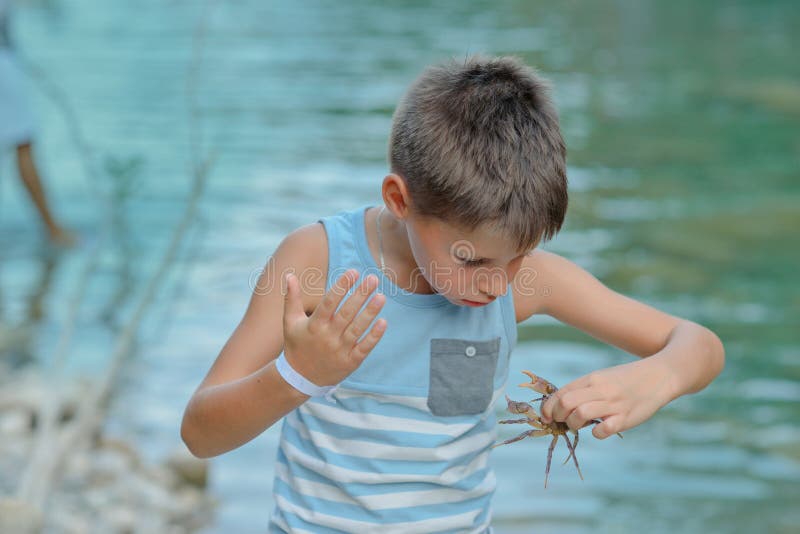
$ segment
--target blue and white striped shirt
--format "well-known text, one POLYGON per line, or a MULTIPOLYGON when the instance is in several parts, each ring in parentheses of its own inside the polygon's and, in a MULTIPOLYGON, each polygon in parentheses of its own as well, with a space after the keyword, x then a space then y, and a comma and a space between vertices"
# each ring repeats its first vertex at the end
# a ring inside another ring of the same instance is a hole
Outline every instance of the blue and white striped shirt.
POLYGON ((518 338, 511 292, 479 308, 453 305, 443 295, 410 293, 397 287, 378 268, 367 244, 364 217, 368 205, 322 218, 328 239, 329 266, 326 289, 348 268, 358 268, 362 278, 371 272, 379 276, 378 290, 388 297, 378 316, 387 318, 388 327, 380 341, 360 366, 334 390, 333 401, 313 397, 285 416, 282 425, 273 486, 275 505, 270 518, 269 532, 314 533, 366 532, 397 533, 468 532, 479 534, 491 533, 492 499, 497 482, 488 455, 497 435, 494 405, 503 392, 508 373, 508 358, 518 338))

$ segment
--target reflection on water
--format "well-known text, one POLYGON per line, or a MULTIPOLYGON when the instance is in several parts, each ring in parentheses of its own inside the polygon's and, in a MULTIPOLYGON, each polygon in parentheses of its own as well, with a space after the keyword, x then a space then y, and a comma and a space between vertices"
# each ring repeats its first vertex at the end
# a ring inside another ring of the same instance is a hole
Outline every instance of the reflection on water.
MULTIPOLYGON (((564 232, 545 247, 573 259, 614 289, 714 329, 727 345, 727 368, 702 394, 679 399, 621 439, 584 437, 578 450, 585 481, 555 458, 547 491, 542 489, 547 440, 526 440, 493 452, 498 481, 495 508, 496 532, 683 531, 793 531, 800 522, 800 434, 798 427, 800 352, 797 336, 800 295, 793 277, 800 259, 795 235, 800 223, 800 64, 793 55, 800 45, 800 12, 792 2, 605 2, 484 2, 296 3, 289 6, 251 1, 218 4, 210 16, 199 93, 204 143, 218 154, 202 209, 202 221, 140 333, 138 357, 130 365, 108 429, 136 440, 155 459, 179 443, 178 426, 185 402, 236 325, 249 298, 248 281, 287 232, 324 214, 378 199, 393 105, 424 64, 469 51, 519 54, 553 80, 569 151, 571 203, 564 232)), ((92 372, 107 355, 115 327, 165 245, 189 185, 185 86, 192 30, 202 11, 192 2, 101 3, 84 0, 69 5, 49 2, 20 8, 14 27, 21 49, 61 85, 73 101, 91 144, 120 165, 137 160, 138 187, 126 198, 118 245, 102 260, 90 290, 69 366, 76 372, 92 372)), ((82 262, 82 249, 58 257, 39 252, 37 229, 6 157, 0 165, 0 293, 2 358, 17 365, 48 360, 69 293, 82 262)), ((222 501, 213 530, 257 531, 266 524, 278 431, 277 425, 249 444, 214 461, 212 488, 222 501)), ((631 357, 551 320, 535 318, 520 326, 520 343, 513 357, 508 392, 513 395, 520 369, 532 369, 560 385, 596 368, 627 361, 631 357)), ((57 212, 92 239, 99 210, 57 107, 33 88, 41 125, 41 155, 57 212)))
POLYGON ((45 301, 49 294, 60 257, 58 253, 46 248, 37 248, 22 257, 7 256, 3 258, 4 263, 21 266, 33 274, 27 286, 21 291, 17 288, 7 288, 8 295, 3 295, 4 284, 0 284, 0 354, 7 365, 15 368, 34 363, 37 358, 38 349, 35 339, 45 333, 40 331, 40 323, 48 319, 45 301))

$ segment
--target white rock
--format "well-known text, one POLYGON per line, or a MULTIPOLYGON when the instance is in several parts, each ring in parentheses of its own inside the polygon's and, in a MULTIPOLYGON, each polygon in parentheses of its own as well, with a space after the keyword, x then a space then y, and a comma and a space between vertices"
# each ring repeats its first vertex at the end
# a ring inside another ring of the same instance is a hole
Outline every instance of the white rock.
POLYGON ((201 488, 205 488, 207 484, 209 462, 205 459, 200 459, 194 456, 185 448, 178 448, 170 454, 165 464, 168 467, 182 480, 186 483, 201 488))
POLYGON ((43 518, 40 511, 28 503, 17 499, 12 498, 0 497, 0 532, 4 533, 25 534, 37 534, 42 531, 43 523, 43 518))
POLYGON ((15 409, 0 412, 0 434, 7 436, 18 436, 30 434, 32 421, 31 416, 31 412, 27 410, 15 409))

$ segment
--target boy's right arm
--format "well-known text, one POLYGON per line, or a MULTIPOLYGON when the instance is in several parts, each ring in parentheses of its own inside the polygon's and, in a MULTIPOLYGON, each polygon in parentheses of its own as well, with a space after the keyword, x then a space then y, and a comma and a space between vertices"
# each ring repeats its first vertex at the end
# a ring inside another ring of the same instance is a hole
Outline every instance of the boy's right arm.
POLYGON ((320 262, 319 251, 328 250, 323 226, 316 224, 302 227, 287 236, 272 255, 260 277, 244 316, 186 407, 181 427, 181 437, 194 456, 205 458, 218 455, 238 447, 254 438, 309 398, 286 382, 276 370, 275 361, 283 349, 288 362, 305 377, 319 385, 338 382, 354 370, 382 336, 385 320, 379 321, 361 341, 356 341, 378 312, 385 297, 376 296, 362 313, 357 312, 376 284, 364 284, 370 291, 355 291, 336 312, 336 307, 355 282, 354 270, 338 279, 328 293, 323 296, 328 261, 320 262), (282 278, 285 272, 300 274, 292 278, 288 295, 282 278), (305 276, 315 271, 320 277, 305 276), (307 317, 308 310, 313 310, 311 317, 307 317))

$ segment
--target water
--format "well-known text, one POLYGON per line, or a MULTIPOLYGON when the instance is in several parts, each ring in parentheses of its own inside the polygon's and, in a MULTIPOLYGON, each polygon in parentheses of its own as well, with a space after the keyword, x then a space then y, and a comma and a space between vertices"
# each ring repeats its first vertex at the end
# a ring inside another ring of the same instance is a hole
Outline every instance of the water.
MULTIPOLYGON (((216 3, 206 10, 197 2, 81 2, 27 4, 17 10, 14 31, 21 51, 66 93, 101 169, 132 162, 131 192, 118 201, 117 245, 105 254, 79 314, 79 333, 70 358, 70 372, 94 373, 110 352, 113 338, 155 265, 179 216, 190 182, 190 132, 197 133, 200 155, 215 154, 198 221, 141 329, 135 359, 127 366, 107 430, 134 439, 154 462, 180 444, 179 423, 185 404, 245 311, 252 278, 286 233, 323 215, 379 198, 391 112, 407 85, 427 63, 475 51, 518 54, 552 80, 569 151, 570 206, 564 231, 545 248, 570 258, 619 292, 713 329, 726 343, 727 363, 724 373, 702 393, 678 399, 621 439, 596 440, 585 430, 579 450, 584 482, 556 451, 547 491, 542 488, 547 440, 529 440, 496 449, 495 530, 504 534, 556 529, 560 532, 795 531, 800 523, 796 505, 800 496, 800 348, 798 341, 800 297, 794 277, 799 262, 800 138, 800 11, 793 2, 652 1, 552 2, 381 2, 216 3), (186 93, 190 62, 199 55, 195 82, 186 93), (207 28, 199 46, 191 38, 201 18, 207 28), (191 119, 188 95, 194 95, 199 115, 191 119)), ((0 164, 0 294, 3 325, 20 339, 3 349, 2 357, 22 364, 49 361, 86 250, 55 256, 43 251, 33 213, 6 157, 0 164)), ((36 149, 56 213, 90 240, 98 238, 98 191, 110 188, 107 171, 99 183, 88 179, 63 113, 36 81, 30 94, 40 120, 36 149)), ((263 532, 272 503, 270 493, 278 425, 241 448, 213 460, 211 490, 221 500, 211 531, 263 532)), ((521 369, 532 369, 560 385, 598 368, 629 361, 634 357, 546 317, 522 323, 507 390, 514 395, 521 369)))

